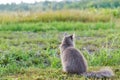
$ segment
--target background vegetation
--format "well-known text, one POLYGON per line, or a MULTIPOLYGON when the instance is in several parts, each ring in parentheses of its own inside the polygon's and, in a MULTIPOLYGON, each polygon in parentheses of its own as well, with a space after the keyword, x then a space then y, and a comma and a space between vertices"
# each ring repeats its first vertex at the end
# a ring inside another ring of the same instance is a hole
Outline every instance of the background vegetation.
POLYGON ((39 11, 37 10, 43 11, 54 10, 55 12, 55 10, 70 9, 81 9, 94 8, 98 8, 96 9, 101 8, 113 8, 111 9, 115 8, 119 8, 120 6, 120 1, 118 0, 64 0, 60 2, 52 1, 47 1, 47 0, 43 2, 35 2, 34 4, 30 4, 22 2, 20 2, 22 3, 17 5, 16 3, 8 4, 4 4, 6 5, 2 4, 0 6, 0 10, 3 11, 39 11))
POLYGON ((89 67, 88 71, 93 71, 98 70, 103 67, 107 66, 111 67, 115 74, 116 74, 114 78, 112 79, 119 80, 120 76, 120 40, 120 10, 119 5, 120 7, 118 0, 105 0, 107 1, 101 0, 102 1, 96 0, 83 0, 75 2, 75 0, 74 1, 56 2, 43 2, 31 4, 23 3, 16 5, 18 4, 8 4, 4 5, 2 4, 0 5, 0 9, 3 13, 0 13, 0 79, 4 79, 9 80, 13 79, 28 80, 49 80, 47 79, 56 80, 63 80, 61 79, 70 80, 80 80, 78 79, 84 80, 84 77, 83 77, 76 75, 69 75, 62 73, 62 70, 59 53, 60 55, 59 46, 59 45, 63 37, 64 32, 68 32, 70 34, 75 33, 76 35, 76 39, 75 44, 76 42, 76 48, 78 48, 85 56, 88 62, 89 67), (53 8, 53 3, 55 5, 56 3, 56 7, 53 8), (48 4, 52 7, 44 6, 48 4), (62 8, 58 8, 58 6, 63 6, 62 8), (18 7, 19 5, 19 9, 14 9, 18 7), (31 8, 26 9, 27 6, 31 8), (82 5, 83 3, 87 5, 82 5), (33 13, 33 10, 37 10, 35 11, 33 13), (41 4, 42 6, 39 5, 41 4))

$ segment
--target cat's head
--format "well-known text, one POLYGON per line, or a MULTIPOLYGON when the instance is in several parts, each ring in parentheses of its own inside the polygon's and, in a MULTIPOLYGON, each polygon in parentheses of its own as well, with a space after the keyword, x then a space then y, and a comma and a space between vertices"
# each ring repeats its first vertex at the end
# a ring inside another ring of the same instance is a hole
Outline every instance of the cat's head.
POLYGON ((74 42, 75 34, 69 35, 66 33, 65 32, 63 39, 61 43, 61 45, 69 45, 67 46, 71 45, 69 46, 74 46, 74 42))

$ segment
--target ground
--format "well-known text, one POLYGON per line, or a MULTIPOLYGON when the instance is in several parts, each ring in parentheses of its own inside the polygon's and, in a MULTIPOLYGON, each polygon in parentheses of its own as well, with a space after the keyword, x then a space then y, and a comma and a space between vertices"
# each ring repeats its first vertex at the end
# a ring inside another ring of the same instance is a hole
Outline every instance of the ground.
POLYGON ((23 80, 74 80, 72 79, 77 80, 81 79, 84 80, 84 77, 83 77, 76 75, 69 75, 62 72, 62 68, 59 53, 60 55, 59 46, 61 41, 63 37, 64 32, 71 34, 75 33, 76 42, 75 40, 76 48, 78 49, 82 52, 87 60, 89 66, 90 66, 88 70, 98 70, 102 67, 107 66, 111 67, 115 74, 116 74, 113 80, 119 80, 120 70, 120 58, 119 60, 120 52, 120 26, 119 19, 115 21, 101 22, 78 22, 80 21, 74 22, 68 22, 70 21, 64 22, 60 21, 60 22, 55 21, 51 22, 28 22, 10 23, 0 24, 0 74, 1 78, 0 79, 10 80, 14 79, 23 80))

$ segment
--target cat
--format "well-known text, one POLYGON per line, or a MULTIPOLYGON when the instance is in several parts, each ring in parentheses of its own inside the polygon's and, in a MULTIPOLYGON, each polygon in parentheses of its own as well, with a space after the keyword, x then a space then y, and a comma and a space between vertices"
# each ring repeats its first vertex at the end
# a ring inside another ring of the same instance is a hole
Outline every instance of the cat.
POLYGON ((77 49, 76 50, 74 42, 75 40, 75 34, 71 34, 73 35, 64 35, 64 37, 60 45, 60 55, 63 71, 64 72, 74 74, 78 74, 83 75, 87 77, 98 77, 96 78, 109 77, 114 76, 114 75, 113 71, 109 68, 105 69, 102 69, 98 71, 88 72, 87 71, 88 66, 87 61, 81 52, 77 49))

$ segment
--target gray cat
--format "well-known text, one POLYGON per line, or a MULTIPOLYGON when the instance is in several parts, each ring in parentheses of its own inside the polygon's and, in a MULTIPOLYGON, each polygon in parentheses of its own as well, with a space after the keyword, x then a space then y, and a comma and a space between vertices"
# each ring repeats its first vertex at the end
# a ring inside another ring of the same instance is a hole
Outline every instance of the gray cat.
POLYGON ((103 69, 99 71, 89 72, 87 72, 87 62, 85 58, 81 52, 75 48, 74 39, 75 35, 74 34, 72 35, 65 35, 60 45, 60 53, 61 61, 63 69, 63 71, 67 73, 78 74, 83 75, 89 77, 101 77, 99 78, 104 77, 110 77, 114 75, 111 69, 107 68, 108 69, 103 69))

